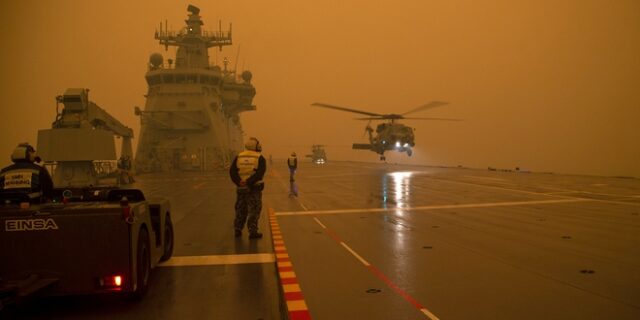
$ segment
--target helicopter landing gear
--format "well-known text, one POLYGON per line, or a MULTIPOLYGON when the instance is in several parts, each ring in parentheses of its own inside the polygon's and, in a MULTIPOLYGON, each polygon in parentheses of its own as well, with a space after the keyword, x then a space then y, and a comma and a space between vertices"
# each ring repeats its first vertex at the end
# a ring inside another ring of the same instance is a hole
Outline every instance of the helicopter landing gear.
POLYGON ((407 154, 409 157, 412 156, 412 151, 410 148, 408 151, 407 149, 407 154))

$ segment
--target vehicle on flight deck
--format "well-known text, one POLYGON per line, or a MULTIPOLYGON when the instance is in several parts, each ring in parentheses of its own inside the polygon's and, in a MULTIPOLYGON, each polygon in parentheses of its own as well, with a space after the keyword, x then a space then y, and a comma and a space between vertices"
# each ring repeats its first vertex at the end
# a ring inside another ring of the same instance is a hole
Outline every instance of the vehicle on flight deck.
POLYGON ((415 145, 414 129, 406 125, 397 122, 397 120, 407 119, 424 120, 459 121, 461 119, 441 118, 427 118, 405 117, 406 115, 417 112, 449 104, 445 102, 434 101, 401 114, 380 114, 348 108, 321 103, 313 103, 312 106, 316 106, 366 115, 369 116, 364 118, 356 118, 356 120, 367 120, 369 121, 364 131, 368 134, 369 144, 354 143, 352 149, 370 150, 375 152, 380 155, 380 160, 386 160, 384 153, 390 151, 406 152, 408 156, 412 156, 412 149, 415 145), (374 136, 373 129, 370 124, 375 120, 389 120, 377 125, 374 136))
POLYGON ((326 153, 324 149, 324 145, 314 145, 316 144, 312 145, 311 154, 304 155, 306 156, 304 157, 311 158, 312 163, 320 164, 324 164, 326 161, 326 153))
POLYGON ((113 292, 126 293, 141 298, 146 292, 151 271, 160 262, 170 258, 173 251, 173 230, 168 199, 146 199, 141 190, 119 187, 116 177, 108 172, 109 163, 114 164, 116 159, 114 135, 122 139, 122 153, 130 155, 132 131, 89 100, 87 89, 69 89, 56 100, 64 106, 58 113, 51 129, 39 130, 37 150, 53 173, 54 191, 50 203, 30 203, 18 193, 0 193, 0 310, 6 305, 31 295, 64 295, 113 292))

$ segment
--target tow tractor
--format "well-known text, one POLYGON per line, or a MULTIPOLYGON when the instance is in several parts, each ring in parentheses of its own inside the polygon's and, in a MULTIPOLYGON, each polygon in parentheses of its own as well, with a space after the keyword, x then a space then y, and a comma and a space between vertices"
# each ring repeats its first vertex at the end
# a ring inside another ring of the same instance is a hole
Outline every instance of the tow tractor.
POLYGON ((52 128, 39 131, 37 149, 53 172, 54 194, 51 202, 35 204, 12 198, 2 198, 0 204, 0 308, 31 295, 64 295, 117 292, 141 299, 147 290, 152 269, 172 256, 174 238, 169 201, 164 199, 147 199, 141 190, 121 187, 109 172, 104 171, 105 163, 115 161, 114 135, 123 138, 122 153, 131 152, 132 131, 89 100, 87 89, 69 89, 57 100, 65 106, 58 114, 52 128))

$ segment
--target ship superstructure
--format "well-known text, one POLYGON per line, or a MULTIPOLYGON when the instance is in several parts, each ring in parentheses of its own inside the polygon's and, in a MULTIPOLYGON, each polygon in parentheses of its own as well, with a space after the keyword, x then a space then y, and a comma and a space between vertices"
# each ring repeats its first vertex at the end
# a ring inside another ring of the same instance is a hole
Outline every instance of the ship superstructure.
POLYGON ((208 170, 226 167, 243 145, 242 128, 239 116, 241 112, 255 110, 252 100, 256 92, 251 82, 252 74, 248 71, 241 72, 240 81, 235 70, 228 70, 228 61, 225 57, 223 68, 210 64, 208 50, 211 46, 221 48, 232 44, 231 25, 228 31, 205 31, 197 7, 190 5, 187 9, 189 13, 185 27, 178 32, 170 31, 160 23, 160 28, 156 30, 155 37, 167 50, 169 46, 177 47, 175 59, 167 59, 166 64, 162 55, 158 53, 152 54, 149 59, 149 69, 145 76, 148 86, 144 111, 136 106, 135 113, 141 117, 141 132, 135 160, 137 172, 208 170))

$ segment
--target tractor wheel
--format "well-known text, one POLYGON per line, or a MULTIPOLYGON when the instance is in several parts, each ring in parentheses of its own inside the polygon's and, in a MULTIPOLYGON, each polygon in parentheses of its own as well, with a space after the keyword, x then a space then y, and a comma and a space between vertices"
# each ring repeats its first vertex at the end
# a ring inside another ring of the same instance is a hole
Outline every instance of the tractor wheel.
POLYGON ((169 213, 167 213, 165 220, 164 236, 163 241, 163 248, 164 246, 163 254, 160 260, 162 262, 170 259, 172 255, 173 251, 174 243, 174 234, 173 225, 169 213))
POLYGON ((146 229, 141 229, 139 233, 137 245, 136 270, 136 288, 131 297, 136 300, 141 300, 145 295, 148 289, 148 285, 151 271, 150 262, 150 245, 148 233, 146 229))

